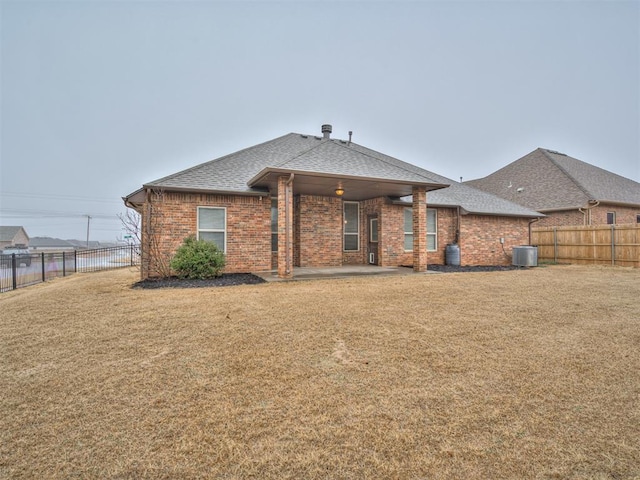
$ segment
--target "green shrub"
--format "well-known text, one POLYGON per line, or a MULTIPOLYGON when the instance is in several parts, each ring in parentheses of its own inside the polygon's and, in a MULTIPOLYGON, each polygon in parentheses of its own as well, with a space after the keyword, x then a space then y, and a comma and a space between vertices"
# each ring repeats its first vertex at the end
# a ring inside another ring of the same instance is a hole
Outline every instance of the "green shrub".
POLYGON ((171 261, 170 265, 180 278, 195 279, 207 279, 221 276, 225 263, 225 254, 213 243, 202 240, 198 240, 194 237, 187 237, 177 251, 171 261))

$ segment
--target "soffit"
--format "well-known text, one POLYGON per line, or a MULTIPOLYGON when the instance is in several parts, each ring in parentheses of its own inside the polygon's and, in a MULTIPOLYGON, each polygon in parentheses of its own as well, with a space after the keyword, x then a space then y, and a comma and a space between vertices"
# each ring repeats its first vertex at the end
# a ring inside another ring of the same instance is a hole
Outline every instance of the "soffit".
POLYGON ((276 195, 278 190, 278 177, 293 175, 293 191, 294 195, 336 196, 335 190, 340 184, 344 192, 341 198, 348 201, 359 201, 383 196, 398 197, 411 195, 414 186, 424 187, 428 191, 447 187, 448 185, 439 183, 421 182, 406 183, 406 181, 325 174, 277 169, 265 169, 250 181, 251 187, 258 187, 268 189, 272 195, 276 195))

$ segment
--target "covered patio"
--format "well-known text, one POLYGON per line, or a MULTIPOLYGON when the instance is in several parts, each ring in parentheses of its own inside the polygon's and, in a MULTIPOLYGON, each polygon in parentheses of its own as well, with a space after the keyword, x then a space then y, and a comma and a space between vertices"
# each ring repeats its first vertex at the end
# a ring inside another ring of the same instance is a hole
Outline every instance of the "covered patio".
MULTIPOLYGON (((277 200, 278 222, 278 240, 277 275, 281 278, 289 278, 300 275, 296 269, 304 265, 295 259, 304 248, 317 248, 313 243, 316 238, 303 242, 301 236, 295 237, 294 228, 296 214, 294 198, 311 197, 332 198, 344 202, 357 203, 359 212, 363 202, 374 199, 385 199, 412 196, 413 218, 413 270, 417 272, 426 271, 427 263, 426 236, 426 195, 428 191, 444 188, 448 186, 411 175, 407 178, 402 178, 401 172, 394 171, 399 178, 387 178, 359 176, 336 173, 322 173, 299 170, 268 167, 262 170, 248 182, 249 187, 265 189, 273 193, 277 200)), ((327 229, 325 224, 318 228, 327 219, 325 210, 316 216, 313 211, 309 217, 298 216, 298 230, 332 230, 333 234, 325 237, 332 244, 337 241, 340 247, 333 246, 333 250, 330 254, 340 258, 339 265, 315 265, 320 266, 344 267, 342 237, 347 228, 341 217, 333 229, 327 229)), ((376 219, 375 237, 383 248, 386 237, 383 232, 389 228, 382 222, 377 222, 381 211, 378 207, 368 213, 376 219)), ((369 224, 363 228, 358 227, 358 234, 369 234, 369 224)), ((386 266, 383 259, 375 264, 381 267, 386 266)), ((364 250, 364 245, 358 245, 358 250, 364 250)))

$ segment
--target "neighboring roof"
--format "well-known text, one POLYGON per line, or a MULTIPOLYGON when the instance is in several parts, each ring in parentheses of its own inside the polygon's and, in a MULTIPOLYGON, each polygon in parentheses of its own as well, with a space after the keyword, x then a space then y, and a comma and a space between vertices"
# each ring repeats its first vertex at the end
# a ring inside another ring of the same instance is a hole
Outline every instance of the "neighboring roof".
POLYGON ((635 206, 640 206, 640 183, 555 151, 539 148, 486 177, 464 183, 529 208, 543 212, 584 207, 594 201, 605 203, 635 206))
POLYGON ((402 161, 344 140, 333 139, 294 133, 291 133, 270 141, 242 150, 145 184, 144 187, 179 190, 217 192, 224 193, 259 194, 264 195, 268 193, 271 180, 268 174, 272 172, 292 172, 322 177, 341 178, 355 180, 378 180, 382 182, 426 185, 428 190, 447 187, 432 180, 429 172, 402 161))
POLYGON ((30 239, 30 248, 62 248, 73 249, 74 245, 67 241, 62 239, 47 237, 34 237, 30 239))
MULTIPOLYGON (((531 218, 545 217, 541 213, 472 187, 463 183, 459 183, 447 178, 436 175, 436 180, 451 183, 448 188, 427 193, 427 207, 433 207, 452 208, 461 207, 461 214, 470 214, 500 216, 507 216, 531 218)), ((412 196, 401 198, 402 202, 412 202, 412 196)))
POLYGON ((21 230, 22 230, 28 239, 28 235, 22 226, 0 226, 0 242, 8 242, 12 241, 21 230))
MULTIPOLYGON (((87 242, 83 240, 69 239, 68 238, 67 242, 75 247, 82 248, 87 248, 87 242)), ((89 241, 88 246, 88 248, 95 249, 99 248, 103 245, 98 241, 89 241)))

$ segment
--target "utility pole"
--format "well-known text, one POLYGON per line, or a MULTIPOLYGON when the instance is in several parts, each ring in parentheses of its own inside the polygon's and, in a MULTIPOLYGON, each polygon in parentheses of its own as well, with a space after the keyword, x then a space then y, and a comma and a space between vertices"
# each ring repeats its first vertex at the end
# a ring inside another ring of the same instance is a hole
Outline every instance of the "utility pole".
POLYGON ((87 250, 89 247, 89 240, 90 222, 91 216, 87 214, 86 216, 87 218, 87 230, 86 245, 87 250))

